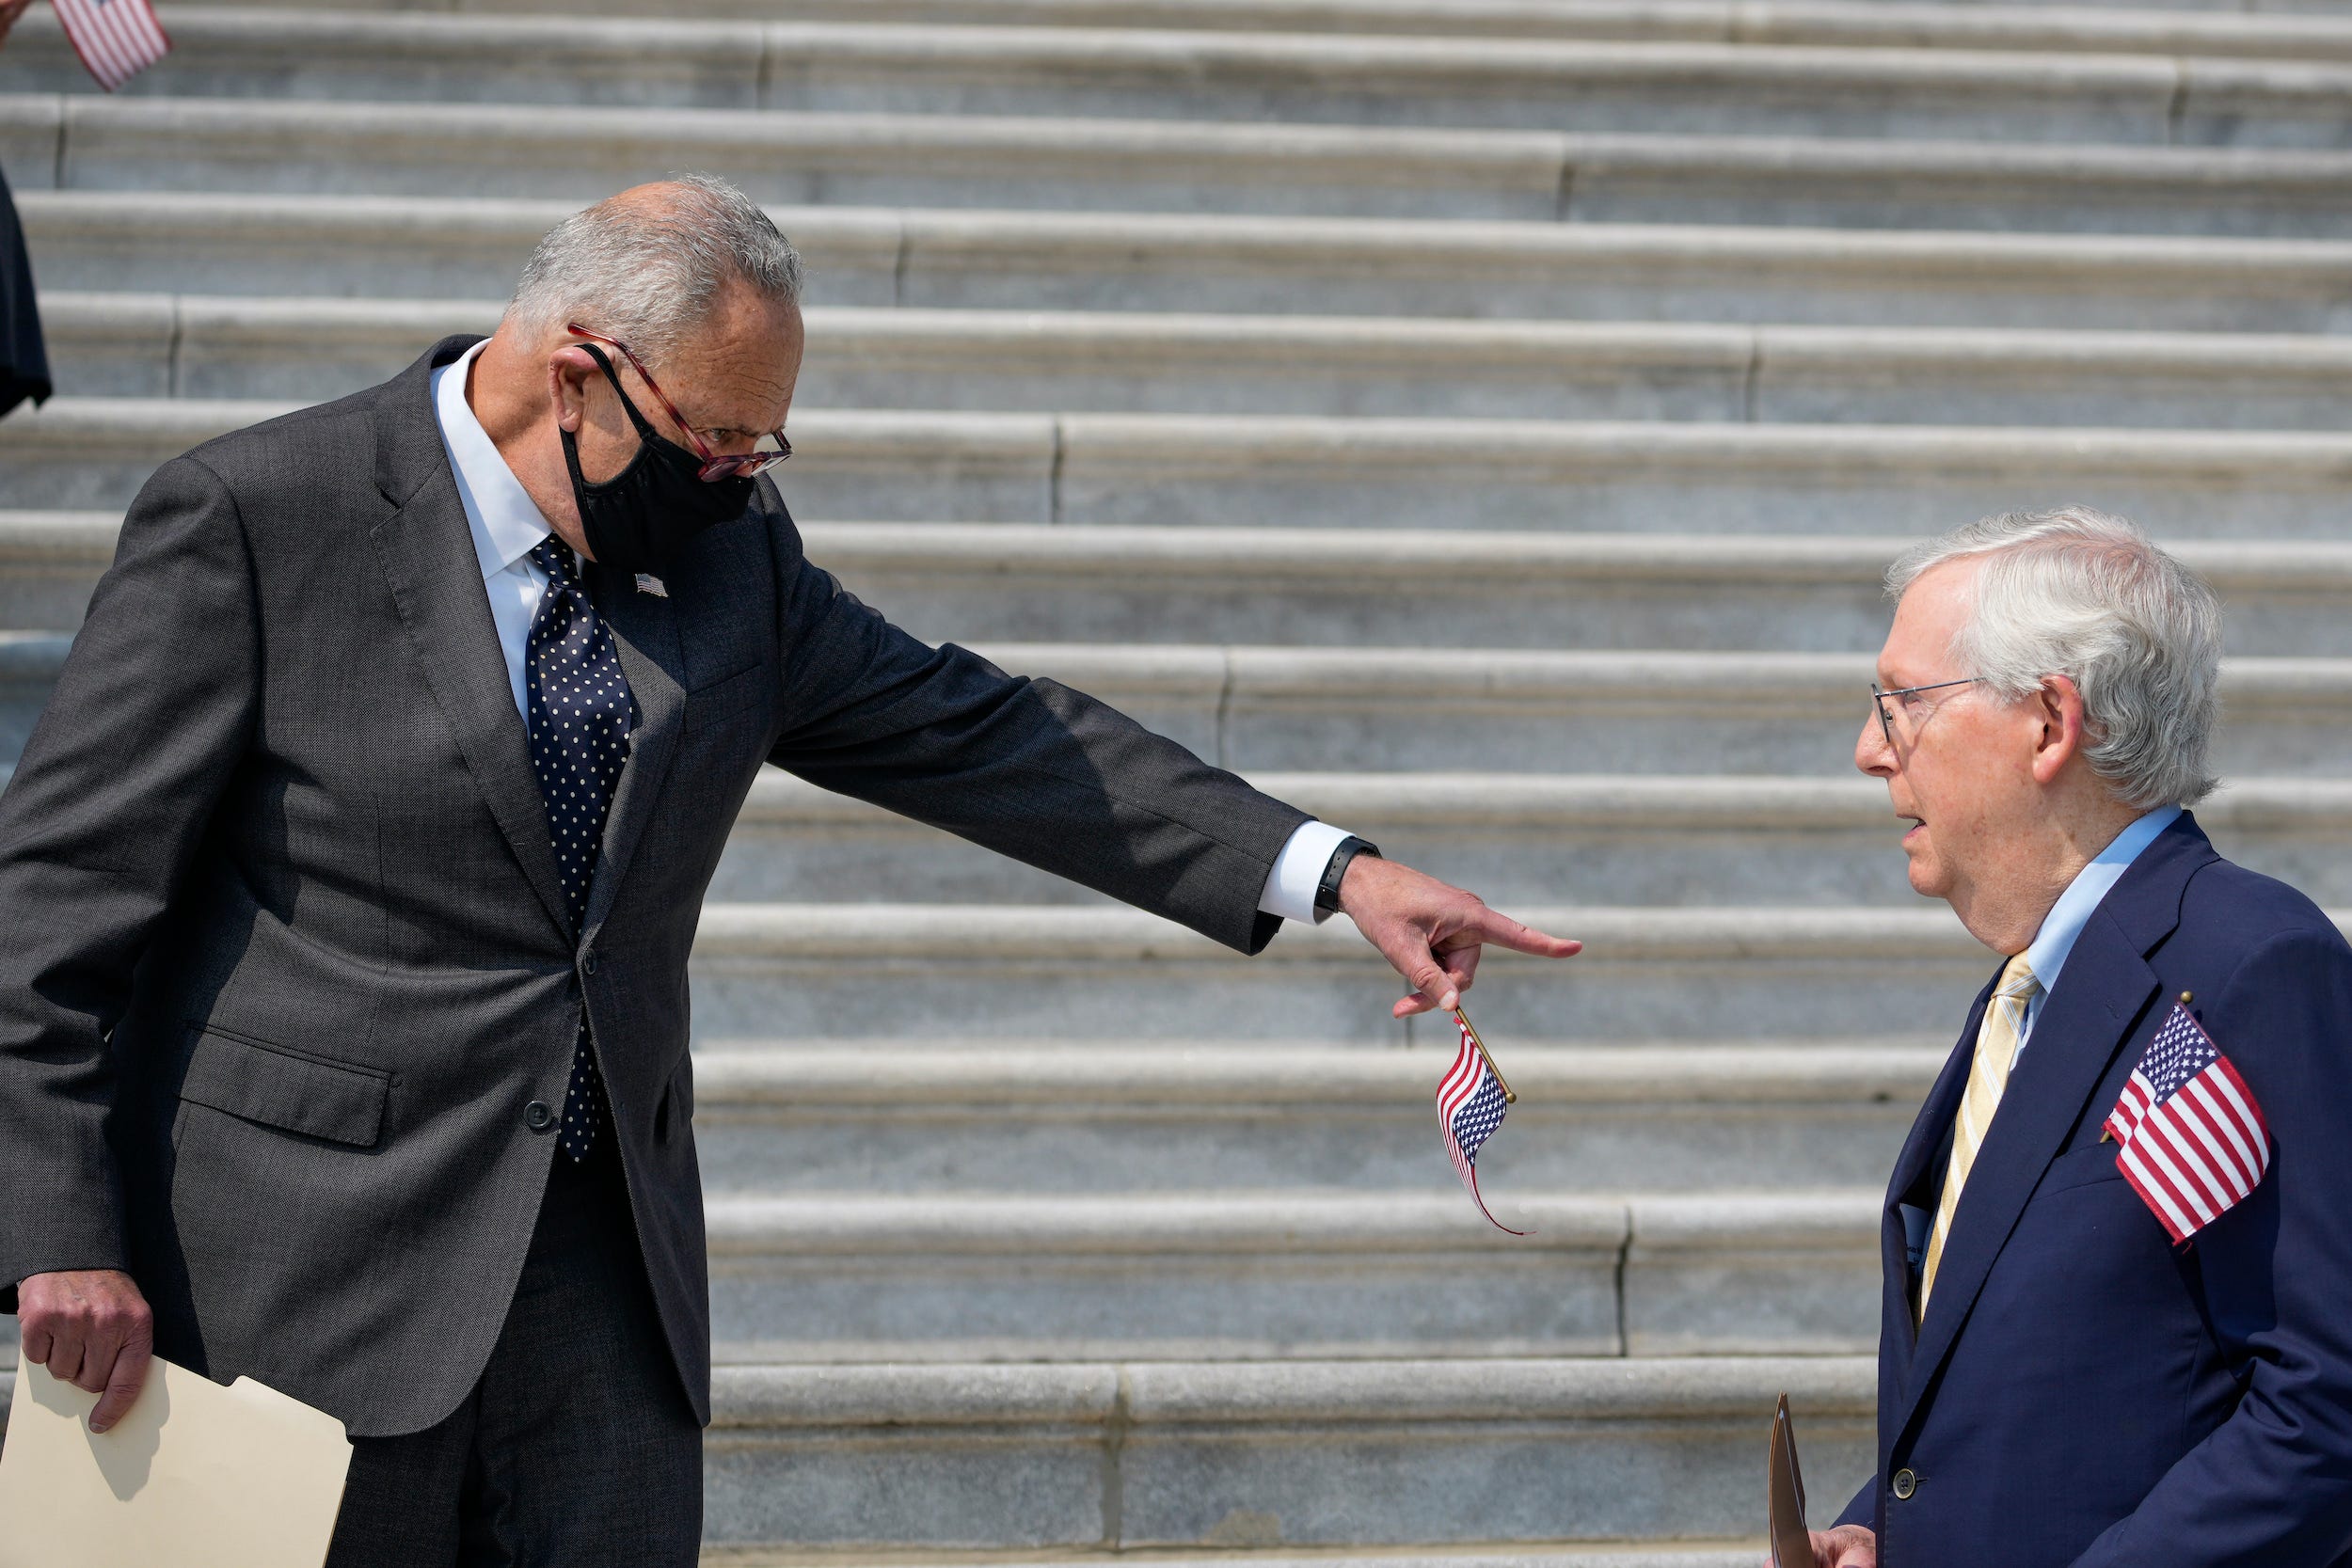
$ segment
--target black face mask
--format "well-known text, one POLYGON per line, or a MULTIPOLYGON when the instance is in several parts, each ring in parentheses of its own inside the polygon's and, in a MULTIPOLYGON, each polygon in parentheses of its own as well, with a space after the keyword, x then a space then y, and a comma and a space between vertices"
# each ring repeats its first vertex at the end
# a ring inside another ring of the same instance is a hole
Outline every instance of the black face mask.
POLYGON ((755 482, 740 477, 705 483, 698 475, 703 463, 695 454, 658 435, 628 398, 604 352, 593 345, 581 345, 594 356, 616 392, 642 442, 641 451, 619 474, 605 482, 586 482, 579 463, 576 438, 572 432, 559 430, 588 552, 601 565, 630 574, 659 572, 691 539, 708 528, 741 516, 750 505, 755 482))

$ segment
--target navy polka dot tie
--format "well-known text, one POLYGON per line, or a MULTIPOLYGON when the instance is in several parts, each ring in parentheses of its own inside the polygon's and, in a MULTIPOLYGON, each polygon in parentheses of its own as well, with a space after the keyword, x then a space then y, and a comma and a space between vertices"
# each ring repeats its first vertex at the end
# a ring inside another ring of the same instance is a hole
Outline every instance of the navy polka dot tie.
MULTIPOLYGON (((579 581, 576 557, 552 535, 532 548, 531 558, 549 578, 528 633, 526 664, 530 752, 546 805, 552 845, 574 936, 581 929, 609 807, 628 755, 635 707, 610 633, 579 581)), ((586 1157, 601 1120, 602 1088, 583 1013, 558 1134, 561 1147, 575 1162, 586 1157)))

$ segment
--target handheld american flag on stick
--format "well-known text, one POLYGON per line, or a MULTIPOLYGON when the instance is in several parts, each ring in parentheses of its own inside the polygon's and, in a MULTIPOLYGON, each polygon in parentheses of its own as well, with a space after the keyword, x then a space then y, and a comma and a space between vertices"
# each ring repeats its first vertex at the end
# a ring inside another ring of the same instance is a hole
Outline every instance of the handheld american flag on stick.
POLYGON ((2234 1068, 2187 1009, 2185 992, 2149 1044, 2104 1128, 2120 1145, 2118 1166, 2178 1246, 2250 1195, 2265 1175, 2272 1155, 2265 1120, 2255 1098, 2234 1068))
POLYGON ((164 56, 172 45, 147 0, 52 0, 70 42, 91 76, 109 93, 164 56))
POLYGON ((1503 1119, 1507 1105, 1517 1100, 1497 1070, 1466 1015, 1457 1009, 1454 1015, 1460 1029, 1460 1045, 1455 1061, 1437 1090, 1437 1104, 1445 1132, 1448 1151, 1464 1184, 1482 1212, 1496 1227, 1515 1236, 1526 1234, 1501 1225, 1488 1211, 1480 1193, 1474 1164, 1476 1153, 1503 1119))

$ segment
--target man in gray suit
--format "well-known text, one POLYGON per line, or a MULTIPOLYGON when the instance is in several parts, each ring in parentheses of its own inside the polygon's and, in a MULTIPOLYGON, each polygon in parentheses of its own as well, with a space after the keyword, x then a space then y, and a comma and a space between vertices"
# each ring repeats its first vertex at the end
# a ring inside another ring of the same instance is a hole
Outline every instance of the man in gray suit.
POLYGON ((688 1053, 687 964, 702 898, 743 797, 764 763, 916 817, 1256 952, 1282 921, 1343 909, 1414 987, 1398 1014, 1451 1006, 1487 942, 1551 957, 1574 951, 1260 793, 1083 694, 906 637, 811 564, 771 481, 802 355, 799 260, 756 208, 721 182, 689 179, 625 193, 564 223, 541 244, 495 337, 448 340, 387 385, 213 441, 160 468, 137 499, 52 701, 0 805, 0 1309, 19 1310, 26 1355, 102 1397, 92 1425, 111 1424, 135 1396, 151 1348, 223 1379, 247 1373, 342 1418, 358 1446, 332 1564, 690 1564, 699 1537, 701 1426, 708 1418, 708 1301, 688 1053))

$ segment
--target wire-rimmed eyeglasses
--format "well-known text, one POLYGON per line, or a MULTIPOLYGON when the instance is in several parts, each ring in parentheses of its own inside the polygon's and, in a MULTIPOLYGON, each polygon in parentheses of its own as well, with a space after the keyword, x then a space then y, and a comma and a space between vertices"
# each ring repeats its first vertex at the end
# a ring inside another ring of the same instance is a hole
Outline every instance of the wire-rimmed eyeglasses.
POLYGON ((1908 697, 1922 692, 1979 683, 1983 677, 1967 677, 1960 679, 1893 689, 1883 689, 1873 681, 1871 687, 1874 708, 1886 742, 1891 749, 1897 743, 1891 710, 1886 706, 1888 699, 1908 697))
POLYGON ((567 323, 566 332, 618 351, 637 372, 663 408, 687 436, 702 464, 697 476, 706 483, 738 477, 754 478, 785 462, 792 455, 792 447, 781 429, 768 433, 761 439, 774 444, 739 454, 718 454, 682 415, 651 376, 640 358, 621 341, 592 331, 576 323, 567 323))

